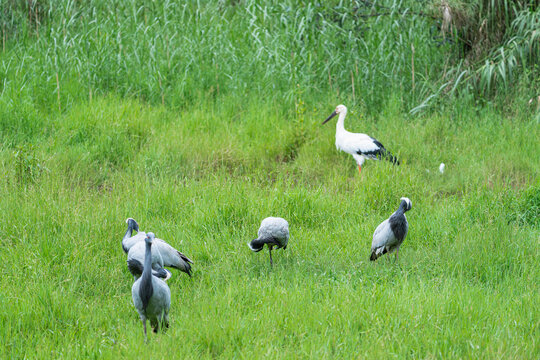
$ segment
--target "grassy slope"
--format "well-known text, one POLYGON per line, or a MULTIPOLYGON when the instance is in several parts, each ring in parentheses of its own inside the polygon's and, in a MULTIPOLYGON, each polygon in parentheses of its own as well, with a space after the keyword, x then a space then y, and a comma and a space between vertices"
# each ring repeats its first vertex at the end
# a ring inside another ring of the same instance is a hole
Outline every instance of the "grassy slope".
POLYGON ((371 133, 403 159, 400 168, 381 162, 367 162, 360 178, 351 158, 333 148, 334 125, 318 126, 335 104, 308 102, 306 114, 296 114, 270 102, 225 99, 214 104, 196 104, 178 113, 132 101, 108 97, 80 103, 62 115, 44 115, 31 106, 15 108, 34 121, 20 122, 5 102, 2 109, 13 120, 4 124, 3 148, 0 153, 1 262, 0 292, 0 357, 111 358, 150 355, 157 358, 215 356, 250 358, 257 357, 394 357, 539 358, 539 238, 538 217, 539 127, 524 116, 503 117, 484 108, 408 121, 390 103, 381 116, 364 118, 354 107, 346 125, 349 129, 371 133), (149 346, 143 344, 142 328, 130 299, 131 283, 120 244, 127 216, 136 218, 144 230, 155 232, 195 260, 193 279, 175 272, 169 284, 172 292, 171 327, 167 335, 151 336, 149 346), (411 228, 397 265, 386 261, 368 262, 372 231, 397 207, 400 195, 412 198, 413 208, 408 215, 411 228), (274 269, 269 269, 267 253, 251 253, 245 243, 255 236, 261 218, 271 215, 286 217, 291 226, 291 242, 287 250, 276 252, 274 269), (31 179, 28 170, 18 175, 12 144, 33 143, 22 164, 43 165, 49 169, 31 179), (303 127, 301 147, 294 141, 298 123, 303 127), (442 160, 448 165, 444 176, 435 171, 442 160))

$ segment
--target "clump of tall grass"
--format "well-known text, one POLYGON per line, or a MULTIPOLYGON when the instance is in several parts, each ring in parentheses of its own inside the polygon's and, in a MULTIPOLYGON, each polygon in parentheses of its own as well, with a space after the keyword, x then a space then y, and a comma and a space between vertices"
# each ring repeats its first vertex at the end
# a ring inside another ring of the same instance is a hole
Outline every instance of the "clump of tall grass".
POLYGON ((18 184, 23 185, 36 182, 43 171, 50 171, 44 165, 44 163, 36 153, 35 148, 32 144, 18 145, 13 152, 13 160, 15 172, 15 178, 18 184))
POLYGON ((539 72, 540 60, 540 10, 533 11, 529 9, 525 9, 518 14, 511 24, 508 33, 511 35, 503 43, 493 49, 483 65, 477 70, 478 78, 478 90, 488 93, 500 88, 507 89, 515 80, 521 69, 530 67, 534 72, 539 72))
POLYGON ((483 60, 494 48, 498 47, 513 34, 512 26, 516 19, 522 17, 524 12, 536 12, 538 6, 534 1, 524 0, 513 1, 507 0, 477 0, 471 1, 451 0, 432 1, 430 8, 431 12, 442 19, 441 30, 455 42, 460 53, 459 59, 467 59, 472 63, 483 60))
POLYGON ((6 9, 2 24, 18 29, 16 33, 5 33, 5 50, 0 56, 0 75, 4 80, 3 91, 27 92, 42 106, 62 111, 77 101, 113 92, 121 96, 135 96, 146 101, 180 108, 201 98, 213 98, 227 94, 242 96, 252 94, 280 101, 290 106, 294 104, 294 89, 298 83, 308 96, 325 96, 330 91, 352 103, 363 103, 369 111, 375 111, 394 93, 399 93, 405 103, 411 104, 431 90, 428 80, 437 75, 443 65, 444 50, 430 34, 433 19, 418 14, 423 5, 413 1, 383 2, 390 10, 385 16, 371 16, 373 8, 362 4, 345 4, 339 1, 316 3, 242 1, 237 2, 196 2, 106 1, 82 2, 64 0, 44 6, 38 21, 30 15, 37 5, 33 2, 6 9))
POLYGON ((444 71, 436 89, 417 106, 410 111, 414 114, 437 103, 442 96, 454 95, 458 92, 467 96, 471 92, 478 98, 488 98, 494 95, 510 93, 521 85, 530 88, 529 95, 534 97, 534 81, 524 84, 518 80, 526 73, 533 72, 533 78, 537 78, 540 70, 540 9, 534 1, 481 0, 469 2, 443 0, 432 3, 431 11, 441 17, 441 31, 453 44, 453 51, 458 55, 444 71))
POLYGON ((512 209, 509 213, 509 218, 521 225, 526 224, 537 227, 540 225, 540 182, 537 183, 524 190, 518 199, 513 199, 513 205, 512 209))

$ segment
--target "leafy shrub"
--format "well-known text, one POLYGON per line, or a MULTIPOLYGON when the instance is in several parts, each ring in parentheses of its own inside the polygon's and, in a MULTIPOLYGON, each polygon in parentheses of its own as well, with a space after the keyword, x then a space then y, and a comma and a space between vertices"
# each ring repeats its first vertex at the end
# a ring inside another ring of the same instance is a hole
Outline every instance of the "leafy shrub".
POLYGON ((13 153, 13 155, 16 181, 21 184, 32 183, 36 181, 43 171, 49 171, 42 163, 42 160, 36 156, 34 146, 31 144, 17 146, 13 153))

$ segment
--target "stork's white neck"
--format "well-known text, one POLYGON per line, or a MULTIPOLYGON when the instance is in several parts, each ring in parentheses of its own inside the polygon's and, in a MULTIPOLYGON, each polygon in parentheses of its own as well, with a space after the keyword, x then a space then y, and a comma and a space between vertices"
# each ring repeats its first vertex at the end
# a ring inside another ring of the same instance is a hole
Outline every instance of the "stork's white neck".
POLYGON ((346 131, 344 127, 344 121, 347 114, 347 110, 340 112, 336 126, 336 135, 338 134, 345 133, 346 131))

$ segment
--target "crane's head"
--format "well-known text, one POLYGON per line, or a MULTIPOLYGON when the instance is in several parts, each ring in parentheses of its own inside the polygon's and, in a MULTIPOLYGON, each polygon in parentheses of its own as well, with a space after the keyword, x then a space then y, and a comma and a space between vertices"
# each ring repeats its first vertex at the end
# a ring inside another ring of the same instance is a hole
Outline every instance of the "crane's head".
POLYGON ((155 234, 151 232, 148 232, 146 235, 146 236, 145 240, 147 244, 152 244, 152 242, 153 242, 155 238, 155 234))
POLYGON ((404 206, 404 211, 408 211, 411 210, 412 206, 412 203, 410 199, 406 197, 401 197, 400 200, 405 203, 404 206))
POLYGON ((138 232, 139 231, 139 227, 137 222, 132 218, 127 218, 126 221, 127 224, 129 225, 127 226, 138 232))
POLYGON ((343 105, 338 105, 333 113, 322 123, 323 125, 329 121, 331 119, 337 115, 342 113, 345 114, 347 113, 347 108, 343 105))

